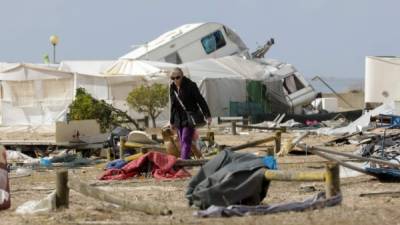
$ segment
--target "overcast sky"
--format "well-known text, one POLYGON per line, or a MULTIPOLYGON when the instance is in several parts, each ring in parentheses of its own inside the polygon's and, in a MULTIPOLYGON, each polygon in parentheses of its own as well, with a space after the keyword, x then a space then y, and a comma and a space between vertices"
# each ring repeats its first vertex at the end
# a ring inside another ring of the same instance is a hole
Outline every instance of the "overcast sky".
POLYGON ((400 29, 398 29, 400 1, 390 0, 278 0, 274 1, 262 0, 204 0, 200 1, 180 0, 158 0, 127 1, 116 0, 0 0, 2 9, 0 15, 0 61, 15 62, 41 62, 44 54, 52 52, 48 39, 51 34, 57 34, 60 38, 57 56, 58 60, 115 59, 129 51, 132 45, 144 43, 167 31, 185 23, 202 22, 220 22, 234 29, 242 38, 252 51, 272 36, 277 42, 266 56, 293 64, 306 76, 320 75, 331 77, 344 77, 363 78, 365 55, 399 55, 400 47, 400 29))

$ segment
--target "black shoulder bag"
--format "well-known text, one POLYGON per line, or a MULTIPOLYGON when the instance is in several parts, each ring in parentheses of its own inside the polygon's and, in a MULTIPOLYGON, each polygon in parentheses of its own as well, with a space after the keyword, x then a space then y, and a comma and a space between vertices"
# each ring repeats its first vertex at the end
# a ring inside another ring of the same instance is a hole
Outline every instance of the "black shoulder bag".
POLYGON ((206 121, 203 113, 198 105, 197 106, 195 111, 188 111, 179 97, 177 92, 175 90, 174 92, 176 97, 181 106, 186 113, 187 114, 189 126, 196 128, 205 126, 207 122, 206 121))

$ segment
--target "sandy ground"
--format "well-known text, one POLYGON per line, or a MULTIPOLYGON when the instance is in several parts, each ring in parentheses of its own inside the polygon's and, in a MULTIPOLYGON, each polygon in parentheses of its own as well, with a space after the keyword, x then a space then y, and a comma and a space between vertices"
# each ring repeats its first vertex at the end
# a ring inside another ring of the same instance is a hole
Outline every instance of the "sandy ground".
MULTIPOLYGON (((93 184, 103 189, 134 201, 149 200, 167 204, 173 209, 173 214, 169 216, 153 216, 130 210, 123 209, 111 204, 99 201, 71 190, 70 195, 70 208, 47 213, 31 215, 19 215, 15 213, 16 207, 29 200, 38 200, 43 198, 55 189, 55 170, 36 171, 29 177, 11 179, 12 209, 0 212, 0 225, 11 224, 104 224, 233 224, 333 224, 399 224, 398 208, 400 207, 400 199, 392 197, 359 197, 361 193, 392 191, 400 191, 400 187, 395 183, 382 183, 375 179, 364 175, 354 178, 345 178, 341 180, 341 188, 343 195, 343 201, 341 205, 335 207, 303 212, 280 213, 271 215, 224 218, 196 218, 191 214, 196 210, 188 207, 184 194, 189 180, 163 181, 157 181, 153 179, 133 179, 115 182, 101 182, 96 179, 102 173, 101 169, 94 166, 81 168, 71 169, 69 173, 73 173, 83 181, 93 184)), ((281 182, 276 181, 271 183, 268 194, 262 203, 275 203, 301 200, 324 189, 323 183, 281 182), (305 193, 299 188, 305 184, 314 186, 318 191, 305 193)), ((316 156, 308 155, 290 155, 278 159, 280 170, 301 170, 314 171, 322 169, 324 160, 316 156)), ((224 134, 216 135, 216 141, 221 144, 234 145, 271 135, 271 133, 252 133, 248 135, 235 136, 224 134)), ((311 144, 318 144, 330 139, 332 137, 325 137, 310 136, 304 141, 311 144)), ((347 145, 334 148, 340 151, 353 151, 357 147, 347 145)), ((250 149, 246 149, 247 152, 258 152, 265 149, 265 145, 250 149)), ((291 134, 284 134, 282 138, 287 139, 291 134)), ((194 174, 197 169, 193 168, 189 171, 194 174)))

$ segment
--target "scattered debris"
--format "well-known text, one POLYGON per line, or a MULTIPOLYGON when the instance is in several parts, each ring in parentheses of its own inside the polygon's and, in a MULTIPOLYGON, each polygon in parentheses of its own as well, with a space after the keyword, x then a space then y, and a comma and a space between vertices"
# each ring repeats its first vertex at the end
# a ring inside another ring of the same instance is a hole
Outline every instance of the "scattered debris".
POLYGON ((342 195, 340 194, 331 198, 326 199, 325 193, 321 192, 316 195, 312 197, 308 198, 301 202, 282 203, 278 204, 264 205, 253 206, 245 205, 232 205, 227 207, 217 206, 210 206, 208 209, 195 212, 194 215, 200 217, 224 217, 239 216, 258 215, 262 215, 282 212, 286 212, 293 211, 298 212, 308 210, 312 210, 335 206, 341 203, 342 199, 342 195))
POLYGON ((41 200, 32 201, 28 201, 18 207, 17 206, 16 213, 19 214, 32 214, 49 212, 56 209, 56 192, 54 191, 45 198, 41 200))

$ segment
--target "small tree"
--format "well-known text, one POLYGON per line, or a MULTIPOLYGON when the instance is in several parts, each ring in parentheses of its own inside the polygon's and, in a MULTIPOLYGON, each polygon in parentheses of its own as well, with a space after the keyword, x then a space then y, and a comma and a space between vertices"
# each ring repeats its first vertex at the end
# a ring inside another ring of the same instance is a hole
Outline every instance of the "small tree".
POLYGON ((130 92, 127 98, 128 104, 136 111, 140 113, 145 113, 152 119, 153 127, 157 127, 155 121, 160 114, 168 103, 169 98, 168 97, 168 86, 161 84, 155 84, 151 85, 141 85, 140 87, 136 88, 130 92))
POLYGON ((75 120, 96 119, 100 125, 102 132, 105 132, 113 126, 120 126, 123 124, 130 123, 134 125, 138 130, 139 128, 138 123, 133 119, 125 112, 121 110, 116 108, 102 100, 98 100, 94 98, 83 88, 77 88, 76 93, 75 99, 69 106, 69 116, 68 114, 70 120, 75 120))

